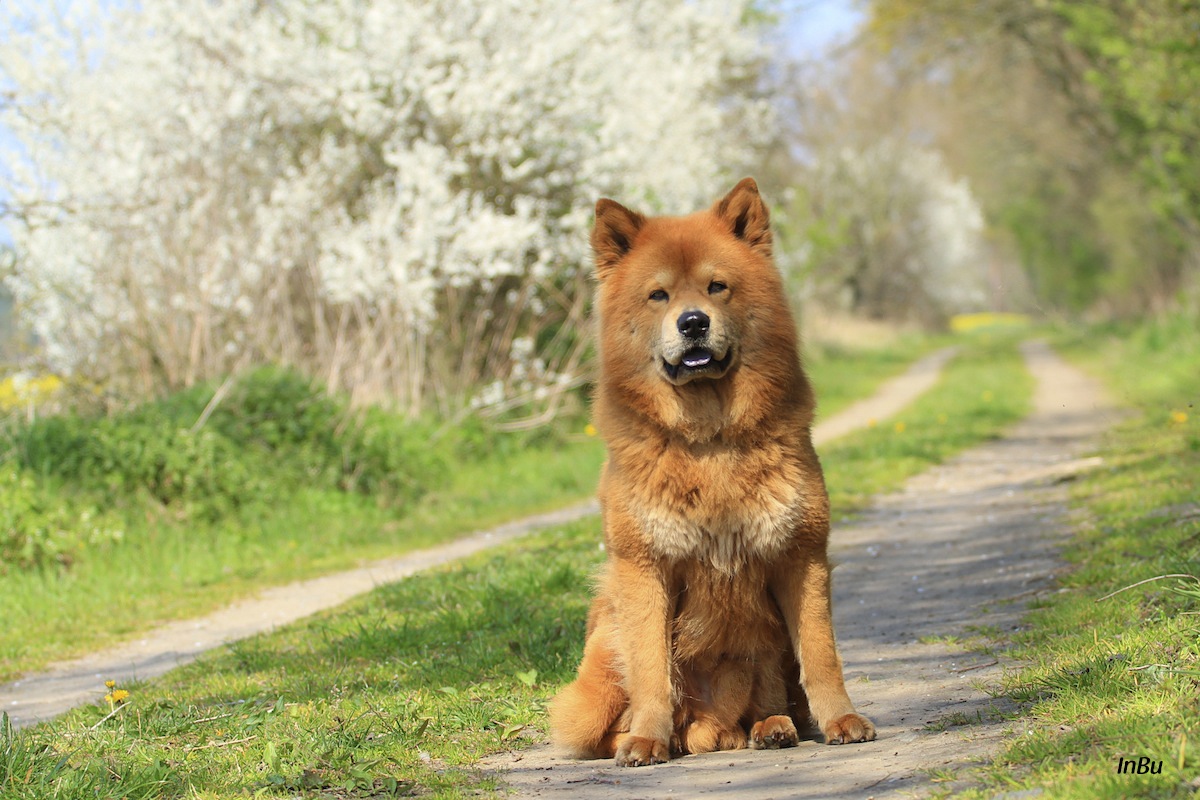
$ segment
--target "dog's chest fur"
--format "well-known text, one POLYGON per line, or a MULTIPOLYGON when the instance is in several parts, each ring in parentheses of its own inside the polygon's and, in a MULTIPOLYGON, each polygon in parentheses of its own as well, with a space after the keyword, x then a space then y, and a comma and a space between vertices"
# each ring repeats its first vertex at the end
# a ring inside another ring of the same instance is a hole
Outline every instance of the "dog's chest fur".
POLYGON ((667 445, 638 472, 624 471, 621 489, 646 538, 646 544, 651 552, 670 561, 693 559, 706 563, 721 573, 732 574, 750 562, 772 558, 788 545, 798 521, 803 515, 804 493, 800 490, 805 476, 800 462, 776 441, 749 447, 715 445, 702 448, 667 445))

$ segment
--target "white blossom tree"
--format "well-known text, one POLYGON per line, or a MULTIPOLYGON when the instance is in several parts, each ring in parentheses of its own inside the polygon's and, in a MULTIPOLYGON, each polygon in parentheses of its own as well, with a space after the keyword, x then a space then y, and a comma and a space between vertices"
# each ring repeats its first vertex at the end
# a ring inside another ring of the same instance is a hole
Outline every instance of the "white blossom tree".
POLYGON ((57 369, 86 372, 113 388, 145 393, 183 386, 261 361, 290 362, 365 398, 388 397, 409 409, 452 408, 484 385, 496 403, 527 390, 538 397, 579 380, 585 351, 587 230, 595 198, 606 194, 652 210, 680 212, 708 202, 747 165, 772 132, 769 107, 732 87, 752 84, 762 55, 744 3, 710 0, 397 0, 117 0, 5 0, 0 26, 8 28, 0 55, 0 123, 11 135, 9 166, 0 172, 18 264, 12 287, 57 369))

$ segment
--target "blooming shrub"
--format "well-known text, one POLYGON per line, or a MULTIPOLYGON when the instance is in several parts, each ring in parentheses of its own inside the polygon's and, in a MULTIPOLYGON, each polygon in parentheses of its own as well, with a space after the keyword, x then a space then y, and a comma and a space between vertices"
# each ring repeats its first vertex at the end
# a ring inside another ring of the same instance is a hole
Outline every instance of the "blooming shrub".
POLYGON ((571 387, 585 366, 586 234, 595 198, 609 194, 644 208, 678 212, 712 201, 772 133, 768 107, 731 89, 752 83, 760 54, 742 4, 710 0, 598 0, 584 6, 564 0, 373 0, 222 0, 153 0, 95 3, 60 1, 9 6, 5 46, 0 51, 0 122, 19 140, 15 161, 0 177, 20 214, 13 230, 18 264, 13 286, 57 370, 87 372, 110 388, 141 394, 195 384, 249 363, 288 362, 361 399, 388 396, 410 410, 467 403, 477 387, 497 382, 502 392, 571 387))

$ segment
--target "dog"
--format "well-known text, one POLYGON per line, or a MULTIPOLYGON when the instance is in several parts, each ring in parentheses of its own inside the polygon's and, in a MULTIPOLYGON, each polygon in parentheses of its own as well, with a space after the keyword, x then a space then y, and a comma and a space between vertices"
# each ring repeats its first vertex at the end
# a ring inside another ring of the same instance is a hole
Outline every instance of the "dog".
POLYGON ((874 740, 874 724, 855 711, 846 691, 831 620, 828 494, 811 438, 815 396, 802 369, 795 326, 773 258, 769 213, 753 179, 746 178, 709 209, 684 217, 647 217, 606 198, 598 201, 591 240, 595 261, 600 372, 594 399, 594 422, 608 449, 598 488, 607 556, 588 617, 584 652, 576 679, 557 695, 549 710, 553 740, 576 758, 613 758, 621 766, 663 763, 675 755, 748 747, 771 748, 794 746, 814 722, 828 744, 874 740))

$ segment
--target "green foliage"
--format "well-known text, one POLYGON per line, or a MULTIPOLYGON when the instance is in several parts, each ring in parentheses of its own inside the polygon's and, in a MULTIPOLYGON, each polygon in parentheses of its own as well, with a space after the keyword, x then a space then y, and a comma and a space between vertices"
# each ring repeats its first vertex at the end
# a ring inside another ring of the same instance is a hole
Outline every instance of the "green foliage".
POLYGON ((1068 188, 1044 185, 1035 193, 1011 198, 997 213, 997 222, 1012 233, 1018 252, 1032 279, 1036 295, 1058 307, 1076 311, 1085 309, 1096 301, 1106 264, 1106 256, 1095 239, 1094 224, 1086 210, 1073 207, 1068 188))
POLYGON ((313 382, 297 372, 277 367, 263 367, 239 377, 226 397, 217 404, 206 424, 233 441, 253 444, 273 454, 284 452, 290 449, 308 447, 328 451, 335 451, 337 431, 345 418, 345 404, 317 388, 313 382))
MULTIPOLYGON (((423 441, 429 452, 420 456, 455 466, 444 479, 405 507, 381 507, 375 498, 297 476, 284 481, 277 465, 263 464, 264 494, 221 519, 181 518, 162 512, 157 502, 139 503, 130 498, 117 514, 125 532, 119 546, 83 549, 67 570, 12 570, 0 583, 0 604, 7 624, 0 625, 0 681, 43 666, 49 661, 84 654, 167 620, 200 615, 271 585, 304 579, 443 542, 456 536, 580 500, 593 493, 603 450, 597 439, 585 435, 583 421, 576 421, 576 431, 537 435, 502 434, 471 423, 467 428, 476 431, 469 449, 455 428, 423 441)), ((84 497, 85 493, 26 472, 52 506, 66 503, 68 494, 84 497)), ((212 394, 198 398, 184 416, 192 425, 212 394)), ((402 418, 394 423, 408 430, 402 418)))
POLYGON ((1122 156, 1132 160, 1154 191, 1153 202, 1156 212, 1163 217, 1182 215, 1200 223, 1200 151, 1197 147, 1197 136, 1200 131, 1200 4, 1178 0, 1113 0, 1103 3, 1082 3, 1059 0, 1052 6, 1066 23, 1064 38, 1087 58, 1086 80, 1097 92, 1101 112, 1111 127, 1122 156))
POLYGON ((86 547, 118 541, 122 536, 122 529, 107 515, 100 514, 92 507, 80 508, 41 488, 32 478, 11 464, 0 464, 0 576, 11 567, 28 569, 71 564, 86 547))
POLYGON ((10 433, 10 446, 23 467, 38 475, 65 481, 87 492, 97 492, 105 505, 129 506, 148 501, 176 517, 214 521, 230 515, 268 495, 277 499, 303 486, 327 487, 371 497, 382 506, 401 509, 447 477, 445 461, 427 445, 431 428, 375 408, 355 414, 344 399, 328 396, 296 372, 266 367, 238 378, 224 399, 217 397, 207 409, 211 388, 199 388, 110 417, 91 418, 70 414, 19 425, 10 433))
POLYGON ((1171 304, 1196 278, 1196 253, 1200 238, 1200 4, 1186 0, 1049 0, 1033 3, 1023 0, 871 0, 869 29, 896 64, 926 72, 929 92, 939 94, 948 132, 942 146, 966 155, 961 159, 995 226, 1011 236, 1040 300, 1066 310, 1100 309, 1129 316, 1145 314, 1171 304))
POLYGON ((65 481, 87 492, 98 493, 106 505, 126 506, 139 499, 150 501, 182 516, 214 519, 234 511, 255 494, 258 470, 234 442, 206 429, 196 432, 177 427, 161 408, 150 405, 118 417, 94 419, 72 415, 43 418, 21 427, 13 435, 13 446, 22 467, 36 474, 65 481))

